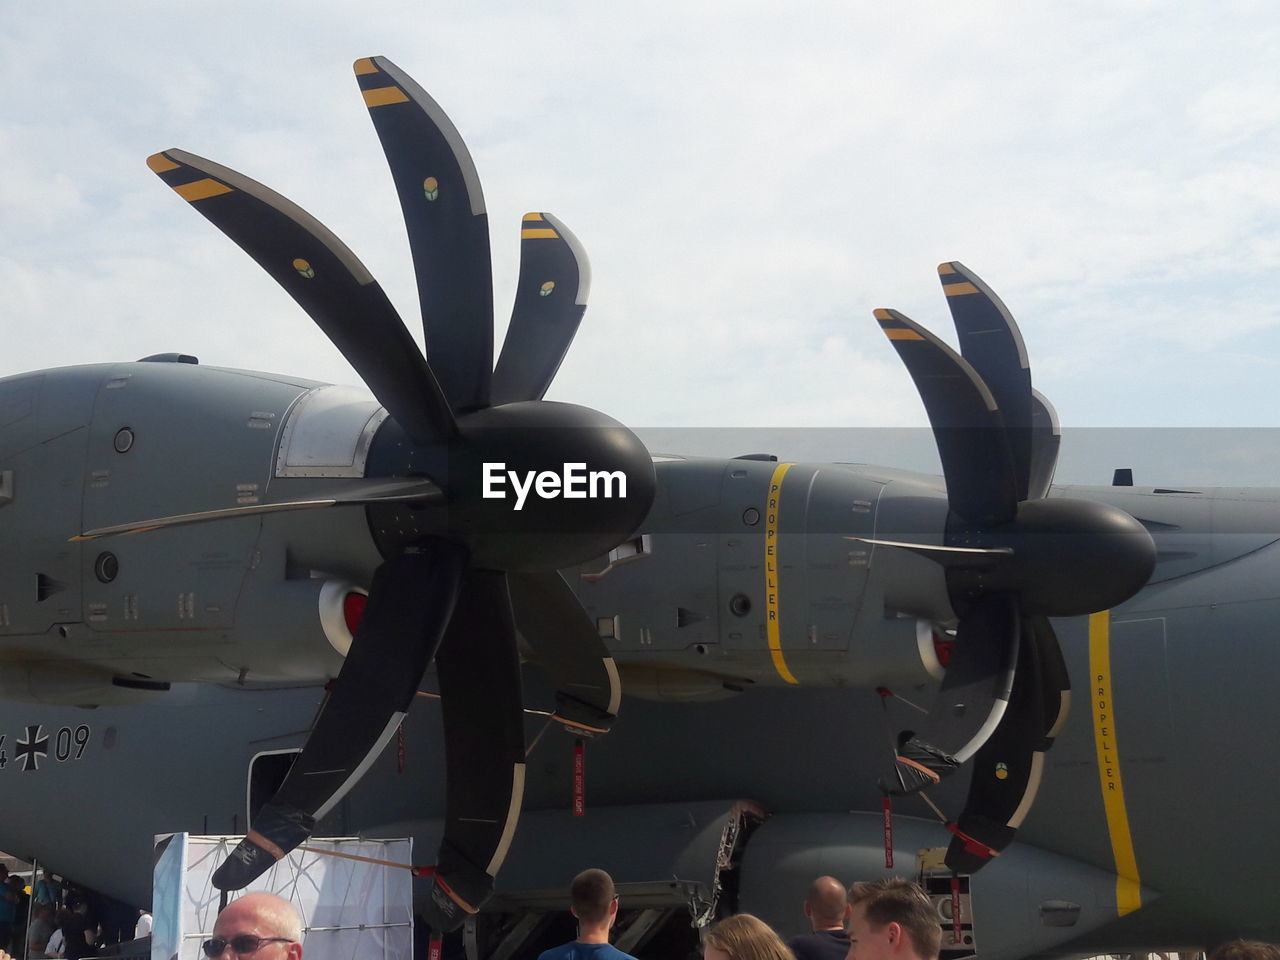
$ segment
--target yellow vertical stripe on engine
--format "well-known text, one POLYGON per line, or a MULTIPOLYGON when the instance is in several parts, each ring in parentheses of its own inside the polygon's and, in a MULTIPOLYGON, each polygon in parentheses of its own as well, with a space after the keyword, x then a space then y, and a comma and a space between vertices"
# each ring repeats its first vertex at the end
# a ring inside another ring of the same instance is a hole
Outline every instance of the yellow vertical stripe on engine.
POLYGON ((780 633, 780 569, 778 558, 780 496, 783 480, 793 463, 779 463, 773 472, 768 487, 766 506, 765 555, 766 623, 767 639, 773 663, 778 674, 788 683, 795 684, 800 683, 786 665, 781 646, 780 633))
POLYGON ((1117 877, 1116 888, 1116 910, 1120 917, 1141 908, 1141 885, 1125 802, 1118 752, 1110 659, 1110 611, 1105 611, 1089 616, 1089 655, 1092 684, 1092 708, 1100 785, 1117 877))

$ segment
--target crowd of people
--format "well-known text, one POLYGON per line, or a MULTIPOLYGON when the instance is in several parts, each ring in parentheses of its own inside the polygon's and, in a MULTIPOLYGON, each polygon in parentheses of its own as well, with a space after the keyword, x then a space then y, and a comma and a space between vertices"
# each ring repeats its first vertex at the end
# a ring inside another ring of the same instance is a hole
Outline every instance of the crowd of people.
POLYGON ((0 951, 19 960, 77 960, 96 955, 103 946, 150 934, 151 914, 98 896, 44 871, 29 887, 24 877, 10 874, 6 866, 0 863, 0 951))
MULTIPOLYGON (((703 960, 938 960, 942 944, 942 927, 933 903, 918 885, 900 876, 854 884, 846 890, 836 878, 822 876, 812 883, 803 909, 812 931, 784 941, 767 923, 750 914, 735 914, 711 926, 703 935, 703 960)), ((270 893, 251 893, 232 902, 218 915, 212 937, 201 945, 208 960, 253 956, 253 960, 303 960, 303 926, 295 906, 270 893)), ((537 960, 637 960, 608 942, 619 911, 620 896, 608 872, 588 868, 572 880, 569 892, 569 910, 579 925, 576 939, 540 954, 537 960)), ((1280 949, 1272 944, 1239 940, 1218 946, 1206 960, 1280 960, 1280 949)))
MULTIPOLYGON (((707 928, 702 939, 702 960, 939 960, 944 930, 934 904, 919 885, 901 876, 854 884, 847 889, 838 879, 826 875, 813 881, 802 908, 811 930, 784 941, 766 922, 751 914, 734 914, 707 928)), ((604 870, 588 869, 574 878, 569 891, 570 911, 579 923, 577 939, 540 954, 537 960, 637 960, 610 944, 610 933, 619 912, 619 895, 610 876, 604 870)), ((1220 945, 1209 954, 1206 960, 1280 960, 1280 946, 1256 941, 1238 940, 1220 945)))
MULTIPOLYGON (((939 960, 943 930, 933 903, 918 885, 902 877, 855 883, 847 889, 834 877, 820 877, 812 883, 803 909, 812 931, 784 941, 767 923, 750 914, 735 914, 713 924, 703 935, 703 960, 939 960)), ((65 911, 64 892, 47 872, 32 888, 32 921, 19 937, 15 921, 21 896, 27 896, 25 883, 0 866, 0 937, 0 960, 21 960, 24 949, 29 960, 92 957, 95 948, 85 900, 65 911)), ((211 937, 200 945, 208 960, 253 956, 254 960, 302 960, 304 928, 296 906, 275 894, 255 892, 236 898, 218 914, 211 937)), ((579 926, 576 939, 540 954, 537 960, 637 960, 610 943, 610 935, 618 916, 620 896, 609 873, 595 868, 582 871, 569 886, 569 910, 579 926)), ((1238 940, 1219 945, 1206 960, 1280 960, 1280 946, 1256 941, 1238 940)), ((139 910, 138 936, 151 933, 151 916, 139 910)))
MULTIPOLYGON (((933 905, 918 885, 902 878, 855 884, 847 890, 835 877, 819 877, 811 886, 803 907, 812 931, 785 941, 766 923, 752 914, 738 914, 723 919, 704 932, 703 960, 938 960, 941 943, 941 927, 933 905)), ((577 939, 540 954, 537 960, 636 960, 609 943, 610 933, 618 914, 620 897, 610 876, 604 870, 588 869, 573 879, 569 892, 569 909, 578 922, 577 939)))

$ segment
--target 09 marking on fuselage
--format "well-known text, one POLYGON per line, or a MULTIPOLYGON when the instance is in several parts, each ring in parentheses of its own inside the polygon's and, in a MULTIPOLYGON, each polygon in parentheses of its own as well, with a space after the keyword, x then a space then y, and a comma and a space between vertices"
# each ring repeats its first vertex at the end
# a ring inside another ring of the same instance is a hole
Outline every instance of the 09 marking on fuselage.
MULTIPOLYGON (((23 733, 14 740, 14 762, 21 762, 22 772, 39 772, 41 759, 49 757, 51 736, 45 734, 43 724, 30 724, 25 726, 23 733)), ((82 760, 91 738, 91 727, 85 723, 74 726, 60 726, 52 736, 53 758, 58 763, 82 760)), ((0 734, 0 773, 8 768, 10 760, 6 746, 7 735, 0 734)))

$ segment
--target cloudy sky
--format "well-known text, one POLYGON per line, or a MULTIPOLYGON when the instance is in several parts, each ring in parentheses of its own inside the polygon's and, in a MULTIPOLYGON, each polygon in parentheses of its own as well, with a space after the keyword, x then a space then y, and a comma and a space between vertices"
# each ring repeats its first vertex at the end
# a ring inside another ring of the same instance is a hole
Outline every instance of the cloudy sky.
MULTIPOLYGON (((911 427, 926 423, 913 387, 870 315, 875 306, 895 307, 950 338, 950 325, 934 266, 959 258, 999 291, 1021 323, 1037 382, 1070 428, 1280 427, 1280 70, 1280 17, 1271 3, 1170 4, 1133 0, 1045 3, 830 2, 543 0, 537 3, 284 0, 203 4, 84 0, 34 4, 0 3, 0 374, 182 350, 212 365, 251 367, 351 383, 356 376, 305 316, 247 257, 164 187, 143 163, 153 151, 180 146, 261 179, 312 212, 357 251, 414 328, 417 300, 394 191, 350 68, 354 58, 384 54, 412 75, 443 105, 469 144, 484 183, 494 254, 500 338, 517 269, 519 219, 526 210, 550 210, 567 223, 587 247, 593 266, 592 307, 549 397, 589 404, 640 428, 911 427)), ((1232 434, 1226 448, 1243 465, 1273 454, 1269 434, 1232 434)), ((1164 431, 1195 480, 1220 479, 1178 432, 1164 431)), ((831 458, 864 459, 856 449, 836 449, 831 458)))

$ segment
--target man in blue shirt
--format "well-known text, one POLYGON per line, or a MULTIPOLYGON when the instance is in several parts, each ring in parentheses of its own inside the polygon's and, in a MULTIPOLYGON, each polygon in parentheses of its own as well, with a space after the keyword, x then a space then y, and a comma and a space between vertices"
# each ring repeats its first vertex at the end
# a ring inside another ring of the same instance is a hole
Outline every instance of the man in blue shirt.
POLYGON ((537 960, 636 960, 628 955, 609 944, 609 932, 617 917, 619 899, 612 878, 605 871, 593 868, 584 871, 574 878, 570 888, 570 910, 578 921, 578 936, 576 940, 542 953, 537 960))

